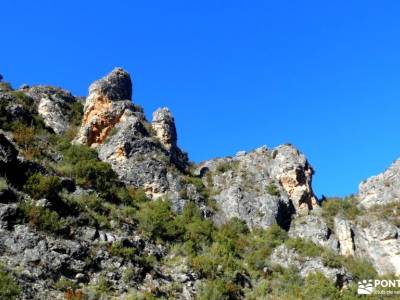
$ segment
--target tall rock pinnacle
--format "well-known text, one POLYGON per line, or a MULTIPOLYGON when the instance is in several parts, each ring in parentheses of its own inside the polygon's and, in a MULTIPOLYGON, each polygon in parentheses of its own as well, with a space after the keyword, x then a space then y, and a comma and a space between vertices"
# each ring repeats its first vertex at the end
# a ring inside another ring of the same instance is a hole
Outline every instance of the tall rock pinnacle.
POLYGON ((76 142, 88 145, 97 145, 103 143, 105 139, 111 130, 120 120, 127 109, 134 107, 131 101, 132 93, 132 82, 129 74, 121 68, 115 68, 111 73, 93 83, 89 88, 89 95, 86 101, 82 125, 76 138, 76 142))
POLYGON ((177 134, 175 125, 175 121, 171 113, 168 108, 159 108, 153 113, 153 117, 152 126, 157 136, 162 144, 169 150, 177 146, 177 134))

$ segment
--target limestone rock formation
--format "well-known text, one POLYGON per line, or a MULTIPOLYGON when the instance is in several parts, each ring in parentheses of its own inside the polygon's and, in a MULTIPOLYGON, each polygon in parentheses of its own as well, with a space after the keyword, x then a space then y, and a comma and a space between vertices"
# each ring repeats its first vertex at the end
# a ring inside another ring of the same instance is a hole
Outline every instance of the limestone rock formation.
POLYGON ((300 238, 305 239, 313 242, 318 245, 332 249, 333 251, 337 253, 341 250, 341 246, 338 239, 335 235, 332 229, 328 227, 328 226, 323 218, 317 214, 312 213, 312 214, 301 216, 299 216, 292 221, 289 232, 289 237, 300 238))
POLYGON ((395 274, 400 276, 400 179, 399 175, 400 161, 396 161, 387 171, 361 184, 357 207, 352 201, 320 207, 312 189, 313 170, 304 155, 291 145, 283 145, 271 150, 264 146, 249 152, 241 151, 233 157, 217 158, 199 164, 189 163, 188 156, 179 147, 174 117, 167 107, 158 109, 153 113, 152 122, 148 122, 142 108, 132 102, 132 82, 129 73, 118 67, 109 74, 93 83, 82 112, 83 98, 74 96, 62 89, 44 86, 24 86, 15 91, 5 83, 0 91, 0 272, 9 272, 22 288, 21 299, 79 297, 75 289, 94 299, 102 297, 95 292, 96 286, 107 285, 110 297, 128 297, 132 288, 155 297, 174 297, 178 299, 195 299, 202 287, 227 282, 230 291, 235 292, 234 299, 258 297, 259 293, 276 288, 274 283, 285 276, 282 268, 271 266, 276 264, 304 277, 319 270, 340 288, 350 283, 349 289, 338 291, 344 295, 353 292, 352 272, 357 279, 360 267, 352 258, 367 259, 381 275, 395 274), (73 142, 91 147, 97 151, 71 145, 67 138, 80 121, 81 125, 73 142), (91 157, 84 166, 71 159, 78 154, 74 151, 81 151, 91 157), (111 173, 110 165, 119 177, 106 181, 91 182, 111 173), (143 191, 153 199, 161 197, 161 201, 146 201, 143 191), (319 246, 303 243, 303 239, 311 241, 319 246), (231 218, 243 219, 251 230, 240 221, 231 218))
POLYGON ((35 86, 33 87, 24 87, 21 91, 33 99, 37 107, 38 113, 43 119, 46 125, 54 130, 55 133, 62 134, 70 127, 70 112, 71 108, 70 105, 76 101, 75 97, 69 92, 63 89, 44 86, 35 86))
POLYGON ((336 285, 341 287, 347 284, 352 281, 352 275, 344 267, 336 268, 326 267, 320 257, 305 257, 297 253, 295 249, 288 249, 286 245, 282 245, 276 248, 271 256, 271 262, 278 265, 282 266, 286 268, 292 266, 298 269, 302 277, 307 277, 307 275, 314 273, 317 271, 322 273, 326 277, 333 281, 336 285))
POLYGON ((153 113, 153 117, 152 126, 155 132, 161 143, 165 148, 169 150, 172 148, 176 148, 177 139, 177 135, 174 118, 168 108, 159 108, 153 113))
POLYGON ((355 256, 354 233, 352 227, 351 222, 337 215, 334 219, 334 230, 338 240, 340 241, 340 254, 346 256, 355 256))
POLYGON ((385 172, 378 175, 370 178, 360 184, 359 189, 359 203, 360 207, 368 209, 375 205, 384 205, 395 202, 400 202, 400 160, 396 160, 385 172))
POLYGON ((172 198, 177 200, 180 187, 179 178, 181 172, 187 168, 188 161, 187 156, 176 145, 177 138, 174 120, 168 109, 164 109, 155 114, 155 122, 162 127, 156 125, 155 136, 151 125, 146 119, 142 109, 134 105, 131 100, 132 92, 132 82, 129 74, 121 68, 117 68, 103 78, 94 82, 89 89, 89 95, 85 104, 82 124, 75 141, 79 143, 94 147, 98 150, 100 159, 110 163, 121 179, 128 184, 145 189, 149 196, 158 197, 168 193, 173 194, 172 198), (158 134, 163 130, 168 131, 159 138, 158 134), (163 137, 168 137, 168 141, 164 140, 163 137))
POLYGON ((198 171, 203 178, 203 182, 211 189, 217 203, 221 209, 215 218, 221 223, 233 217, 238 217, 245 220, 250 227, 260 226, 267 227, 274 223, 278 223, 285 228, 289 228, 293 214, 307 213, 317 207, 316 199, 311 189, 312 169, 303 155, 291 145, 284 145, 272 150, 262 147, 250 153, 239 152, 234 158, 224 158, 208 161, 201 164, 198 171))
POLYGON ((374 266, 380 275, 391 274, 400 275, 400 242, 399 235, 400 231, 398 227, 386 221, 379 219, 371 222, 367 221, 368 222, 366 227, 358 226, 354 228, 354 246, 356 250, 356 255, 368 259, 374 266))
POLYGON ((133 105, 131 101, 132 91, 132 83, 129 74, 121 68, 116 68, 109 74, 103 78, 96 81, 89 87, 89 94, 86 100, 82 125, 76 139, 78 143, 95 146, 104 142, 107 136, 117 123, 119 123, 125 112, 129 110, 133 110, 133 105))

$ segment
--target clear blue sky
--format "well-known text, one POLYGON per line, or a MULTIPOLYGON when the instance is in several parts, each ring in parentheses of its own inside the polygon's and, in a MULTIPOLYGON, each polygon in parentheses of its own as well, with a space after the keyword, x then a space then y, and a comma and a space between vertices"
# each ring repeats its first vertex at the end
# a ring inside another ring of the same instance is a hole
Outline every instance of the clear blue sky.
POLYGON ((249 150, 264 144, 271 147, 288 142, 295 144, 309 159, 315 169, 314 186, 317 194, 342 195, 356 192, 360 181, 382 171, 400 155, 399 121, 400 107, 400 1, 119 1, 14 1, 1 3, 1 22, 0 73, 16 87, 23 83, 60 85, 78 95, 86 95, 88 85, 116 66, 121 66, 130 72, 134 81, 134 101, 144 107, 148 116, 159 106, 169 106, 176 117, 180 146, 189 152, 191 160, 199 161, 219 156, 233 155, 239 150, 249 150))

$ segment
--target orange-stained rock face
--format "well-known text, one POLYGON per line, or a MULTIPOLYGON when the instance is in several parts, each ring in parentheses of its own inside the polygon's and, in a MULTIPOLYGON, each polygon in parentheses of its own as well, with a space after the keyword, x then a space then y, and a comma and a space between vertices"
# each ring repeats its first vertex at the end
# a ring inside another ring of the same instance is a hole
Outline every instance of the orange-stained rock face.
POLYGON ((120 122, 121 118, 127 110, 131 109, 133 105, 129 99, 123 97, 130 97, 132 87, 130 78, 128 73, 119 68, 113 70, 110 74, 92 84, 89 89, 89 94, 84 109, 84 114, 82 124, 79 132, 74 142, 91 146, 96 146, 104 142, 112 129, 120 122))
POLYGON ((89 130, 86 143, 88 145, 98 144, 102 144, 105 140, 110 132, 115 126, 119 121, 125 110, 113 113, 113 103, 105 97, 100 97, 91 106, 86 109, 84 114, 82 126, 90 126, 89 130))
POLYGON ((93 104, 85 108, 84 116, 83 117, 83 124, 87 123, 96 116, 106 113, 110 110, 112 106, 112 102, 105 97, 99 96, 93 104))
POLYGON ((300 173, 296 170, 291 170, 279 178, 280 183, 294 203, 294 204, 299 214, 308 213, 308 211, 313 209, 317 207, 317 202, 316 198, 313 193, 311 186, 312 171, 305 170, 300 173))

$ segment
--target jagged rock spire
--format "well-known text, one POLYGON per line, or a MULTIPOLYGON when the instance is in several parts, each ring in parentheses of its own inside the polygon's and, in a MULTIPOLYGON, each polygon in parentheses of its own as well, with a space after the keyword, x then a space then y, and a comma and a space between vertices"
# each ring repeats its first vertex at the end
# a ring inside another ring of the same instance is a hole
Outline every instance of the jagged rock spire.
POLYGON ((177 146, 177 134, 176 130, 175 121, 172 114, 168 108, 164 107, 165 108, 160 108, 156 110, 153 114, 152 128, 153 128, 156 134, 160 141, 168 150, 177 146))

